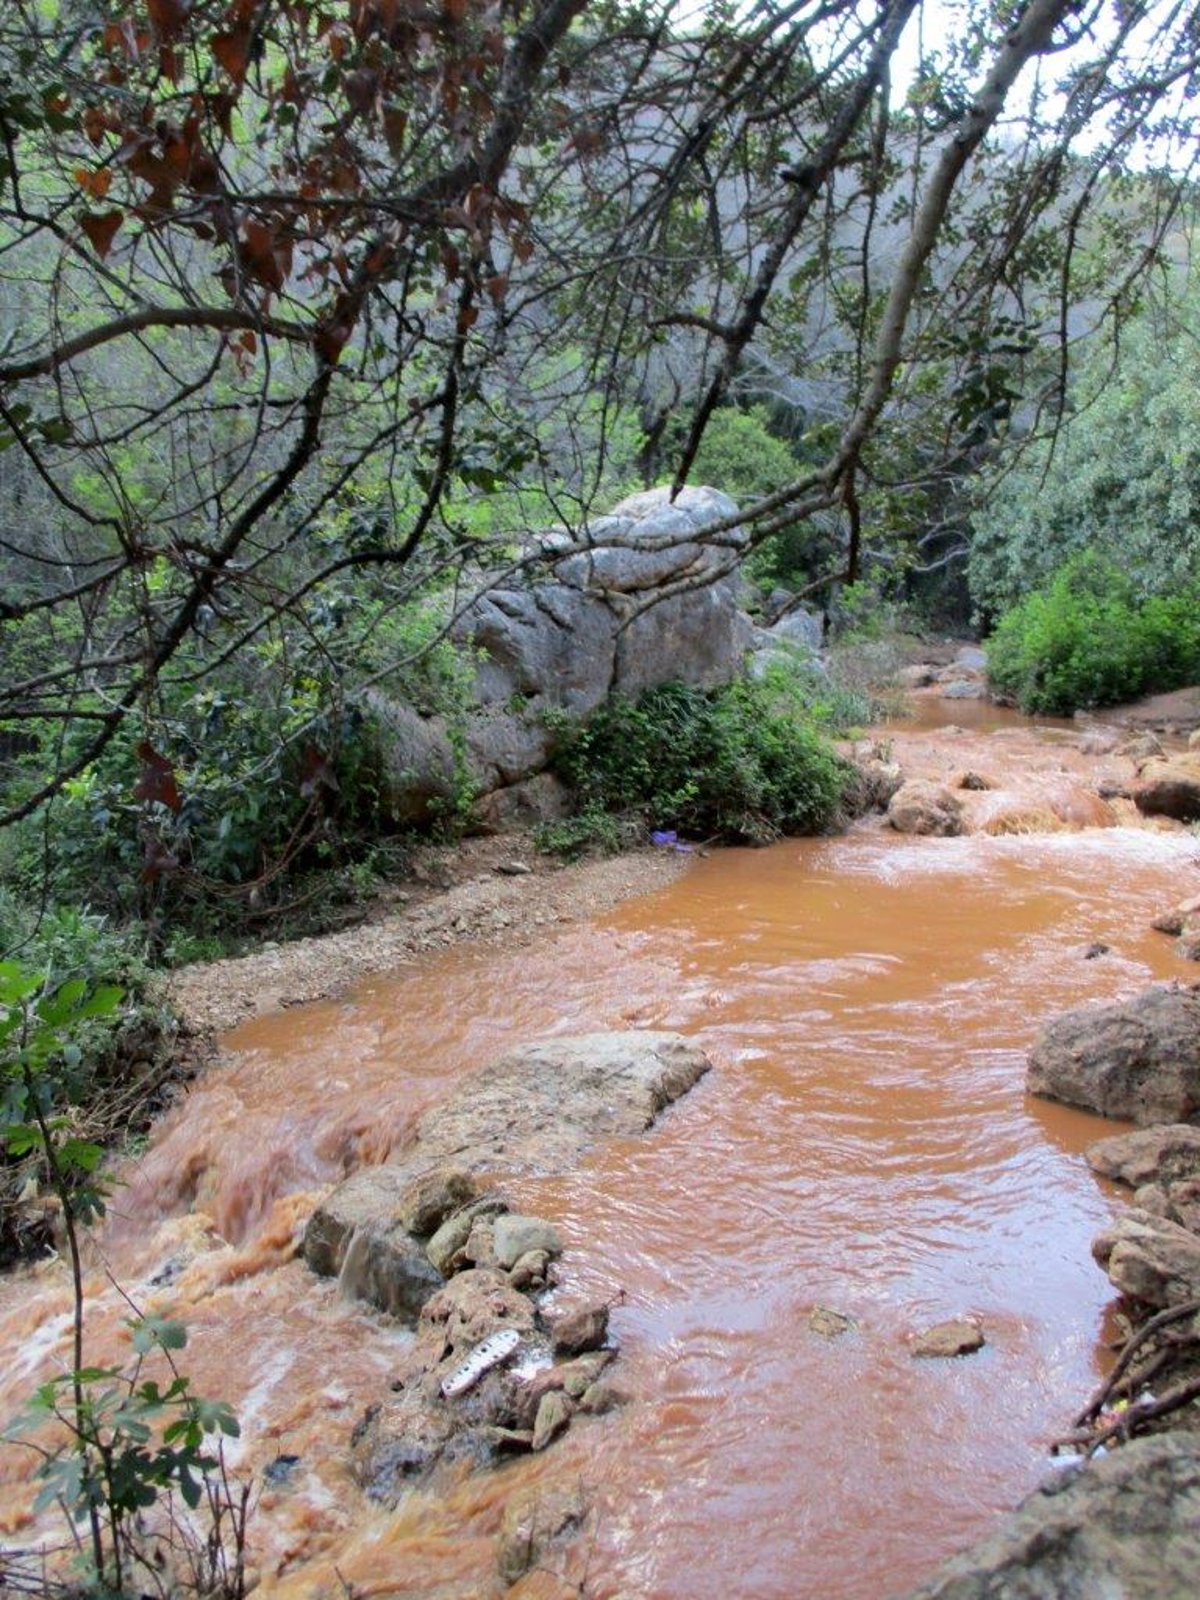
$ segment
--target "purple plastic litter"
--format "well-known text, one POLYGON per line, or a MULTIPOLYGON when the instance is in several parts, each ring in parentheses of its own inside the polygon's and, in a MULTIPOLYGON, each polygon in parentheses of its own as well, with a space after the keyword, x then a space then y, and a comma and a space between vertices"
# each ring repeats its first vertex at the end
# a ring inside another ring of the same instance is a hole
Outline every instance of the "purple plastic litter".
POLYGON ((662 847, 675 847, 678 843, 678 836, 676 830, 657 830, 652 832, 650 837, 652 845, 662 847))

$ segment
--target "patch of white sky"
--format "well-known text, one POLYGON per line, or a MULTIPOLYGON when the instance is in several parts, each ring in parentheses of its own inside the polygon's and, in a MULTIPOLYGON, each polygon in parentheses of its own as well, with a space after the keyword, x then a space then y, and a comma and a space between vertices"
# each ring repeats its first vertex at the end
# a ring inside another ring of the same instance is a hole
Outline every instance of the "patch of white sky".
MULTIPOLYGON (((1156 65, 1166 56, 1171 35, 1188 28, 1200 45, 1200 7, 1187 0, 1084 0, 1060 28, 1059 46, 1047 58, 1029 63, 1010 94, 998 131, 1000 139, 1024 137, 1032 116, 1043 129, 1058 122, 1068 108, 1071 79, 1101 55, 1116 36, 1119 20, 1136 10, 1144 13, 1133 28, 1122 55, 1125 63, 1141 61, 1156 65)), ((988 0, 922 0, 906 27, 891 63, 892 106, 902 109, 918 85, 952 72, 958 92, 980 86, 1004 32, 996 19, 1004 6, 988 0), (962 47, 974 36, 992 42, 993 50, 983 47, 974 66, 966 65, 962 47)), ((876 0, 861 0, 827 21, 830 0, 734 0, 733 9, 746 22, 803 28, 808 19, 807 43, 818 69, 839 57, 856 34, 861 36, 880 11, 876 0)), ((1166 129, 1169 122, 1181 123, 1198 81, 1186 76, 1157 105, 1154 116, 1162 131, 1126 143, 1122 157, 1138 167, 1190 168, 1198 157, 1193 138, 1166 129)), ((1113 121, 1105 115, 1078 131, 1072 142, 1080 154, 1104 150, 1111 137, 1113 121)), ((680 0, 672 8, 678 27, 700 27, 712 8, 710 0, 680 0)))

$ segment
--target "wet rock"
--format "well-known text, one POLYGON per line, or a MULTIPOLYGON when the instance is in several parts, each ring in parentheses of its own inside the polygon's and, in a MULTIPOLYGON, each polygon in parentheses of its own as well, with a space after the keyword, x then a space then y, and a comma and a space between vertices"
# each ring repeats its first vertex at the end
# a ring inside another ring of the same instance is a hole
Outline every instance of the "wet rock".
POLYGON ((1111 806, 1097 794, 1079 785, 1064 781, 1046 783, 1029 792, 1018 789, 994 791, 974 812, 971 831, 996 836, 1059 832, 1117 826, 1119 819, 1111 806))
POLYGON ((808 1321, 809 1330, 825 1339, 834 1339, 857 1329, 856 1319, 827 1306, 819 1305, 811 1311, 808 1321))
POLYGON ((607 1340, 610 1310, 608 1303, 561 1314, 551 1322, 551 1340, 556 1353, 575 1355, 600 1349, 607 1340))
POLYGON ((1200 1563, 1200 1439, 1192 1433, 1137 1439, 1065 1478, 1060 1474, 1035 1493, 992 1535, 946 1564, 935 1579, 910 1595, 912 1600, 1074 1600, 1193 1600, 1200 1563))
POLYGON ((1111 946, 1101 941, 1095 941, 1084 948, 1083 955, 1084 960, 1093 960, 1101 958, 1111 952, 1111 946))
POLYGON ((1145 816, 1164 816, 1182 822, 1200 821, 1200 752, 1190 752, 1148 761, 1141 769, 1133 791, 1134 803, 1145 816))
POLYGON ((627 1403, 627 1394, 608 1378, 604 1377, 588 1387, 579 1400, 579 1410, 590 1415, 602 1415, 619 1408, 627 1403))
POLYGON ((1200 1297, 1200 1237, 1169 1219, 1132 1207, 1094 1239, 1091 1252, 1120 1292, 1157 1310, 1200 1297))
POLYGON ((868 756, 856 757, 852 763, 849 785, 843 799, 843 806, 850 815, 862 815, 872 811, 885 810, 904 781, 902 770, 896 762, 868 756))
POLYGON ((482 1198, 446 1219, 426 1245, 426 1252, 431 1262, 444 1276, 448 1276, 466 1260, 464 1252, 476 1221, 481 1216, 493 1216, 506 1209, 506 1202, 496 1196, 482 1198))
POLYGON ((1108 1006, 1082 1008, 1065 1013, 1047 1027, 1029 1057, 1025 1084, 1030 1093, 1141 1124, 1200 1121, 1200 998, 1195 989, 1174 985, 1151 988, 1129 1002, 1108 1006))
POLYGON ((534 1308, 528 1299, 513 1288, 504 1274, 486 1267, 474 1267, 457 1274, 424 1304, 420 1320, 424 1329, 440 1328, 456 1359, 461 1359, 469 1349, 500 1328, 511 1327, 523 1333, 532 1332, 534 1325, 534 1308))
POLYGON ((1144 731, 1125 740, 1119 747, 1119 753, 1134 761, 1142 761, 1164 756, 1164 747, 1157 735, 1152 732, 1144 731))
POLYGON ((982 673, 986 671, 987 665, 987 652, 982 646, 967 645, 961 647, 957 652, 954 659, 955 664, 969 671, 982 673))
POLYGON ((1183 959, 1194 961, 1200 961, 1200 930, 1194 931, 1188 930, 1178 941, 1176 945, 1176 952, 1183 959))
POLYGON ((1171 1181, 1146 1183, 1134 1191, 1133 1205, 1137 1208, 1175 1223, 1195 1235, 1200 1236, 1200 1176, 1171 1181))
POLYGON ((477 1198, 477 1187, 471 1175, 459 1168, 435 1168, 416 1178, 403 1190, 398 1203, 397 1217, 402 1226, 415 1236, 431 1236, 446 1218, 477 1198))
POLYGON ((912 1344, 911 1353, 914 1358, 944 1358, 957 1357, 975 1352, 987 1343, 979 1321, 972 1318, 949 1319, 933 1326, 916 1336, 912 1344))
POLYGON ((562 1390, 573 1400, 579 1400, 597 1381, 616 1356, 613 1350, 591 1352, 572 1360, 561 1362, 538 1371, 527 1383, 519 1401, 519 1414, 532 1424, 544 1395, 558 1389, 562 1390))
POLYGON ((1101 1176, 1136 1188, 1155 1181, 1166 1181, 1200 1175, 1200 1127, 1192 1124, 1161 1124, 1110 1137, 1093 1144, 1086 1152, 1086 1159, 1090 1167, 1101 1176))
POLYGON ((538 1406, 533 1430, 532 1449, 535 1453, 543 1450, 567 1429, 576 1409, 575 1404, 563 1390, 555 1389, 543 1395, 538 1406))
POLYGON ((398 1219, 399 1204, 412 1176, 398 1169, 376 1168, 360 1172, 341 1186, 316 1210, 306 1229, 302 1251, 310 1267, 321 1275, 338 1276, 343 1292, 366 1300, 411 1326, 425 1302, 442 1285, 442 1276, 430 1261, 421 1242, 414 1238, 398 1219))
POLYGON ((493 1238, 496 1262, 503 1268, 512 1268, 521 1257, 531 1252, 542 1252, 548 1257, 560 1255, 563 1249, 562 1241, 554 1225, 542 1218, 510 1213, 495 1219, 493 1238))
POLYGON ((956 789, 975 792, 982 792, 989 791, 995 788, 995 784, 986 777, 971 768, 954 774, 950 781, 950 787, 956 789))
POLYGON ((1200 895, 1195 895, 1181 901, 1173 907, 1155 917, 1150 924, 1153 929, 1175 937, 1182 935, 1193 919, 1200 921, 1200 895))
POLYGON ((887 810, 888 821, 895 830, 907 834, 926 836, 954 836, 963 833, 962 803, 948 788, 927 779, 910 779, 901 785, 889 802, 887 810))
POLYGON ((978 679, 955 678, 955 680, 944 684, 940 691, 941 698, 960 700, 979 700, 986 697, 985 685, 978 679))
POLYGON ((571 1537, 581 1526, 587 1511, 578 1487, 564 1488, 545 1486, 518 1491, 506 1504, 499 1535, 498 1566, 501 1579, 507 1584, 512 1584, 544 1559, 555 1542, 571 1537))
POLYGON ((514 1288, 532 1290, 543 1288, 547 1282, 551 1257, 547 1251, 534 1249, 523 1253, 515 1262, 510 1271, 510 1280, 514 1288))
POLYGON ((602 1139, 627 1137, 647 1131, 664 1108, 689 1090, 712 1065, 702 1050, 681 1035, 663 1032, 629 1031, 558 1037, 522 1046, 464 1082, 452 1100, 428 1113, 418 1125, 416 1151, 425 1159, 454 1155, 475 1170, 496 1164, 508 1171, 566 1172, 602 1139))
POLYGON ((489 1216, 480 1216, 474 1220, 466 1242, 462 1250, 463 1259, 477 1267, 495 1267, 497 1263, 494 1234, 494 1219, 489 1216))

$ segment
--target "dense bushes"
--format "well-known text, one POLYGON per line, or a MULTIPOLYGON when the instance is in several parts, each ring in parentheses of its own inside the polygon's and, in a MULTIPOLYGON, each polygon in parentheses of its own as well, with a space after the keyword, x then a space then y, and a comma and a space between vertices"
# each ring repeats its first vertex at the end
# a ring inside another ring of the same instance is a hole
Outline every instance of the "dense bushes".
POLYGON ((1169 596, 1140 597, 1132 579, 1098 555, 1084 554, 1064 564, 1046 586, 1029 595, 1004 615, 988 642, 988 676, 992 694, 1029 712, 1066 715, 1077 709, 1116 703, 1150 691, 1170 689, 1200 677, 1200 583, 1169 596))
POLYGON ((1019 452, 1001 451, 977 481, 969 575, 973 601, 980 612, 993 618, 1048 581, 1063 563, 1084 551, 1098 552, 1130 576, 1140 593, 1168 595, 1192 583, 1200 569, 1200 394, 1194 376, 1196 341, 1200 326, 1200 293, 1190 287, 1165 307, 1147 307, 1124 328, 1118 360, 1106 342, 1083 364, 1073 384, 1066 411, 1049 437, 1020 442, 1019 452))
POLYGON ((694 838, 764 842, 782 834, 822 832, 833 824, 844 788, 845 769, 779 675, 770 674, 763 682, 741 681, 712 695, 676 682, 646 692, 635 701, 615 697, 565 737, 557 758, 558 771, 575 788, 584 817, 636 811, 651 828, 675 829, 694 838))

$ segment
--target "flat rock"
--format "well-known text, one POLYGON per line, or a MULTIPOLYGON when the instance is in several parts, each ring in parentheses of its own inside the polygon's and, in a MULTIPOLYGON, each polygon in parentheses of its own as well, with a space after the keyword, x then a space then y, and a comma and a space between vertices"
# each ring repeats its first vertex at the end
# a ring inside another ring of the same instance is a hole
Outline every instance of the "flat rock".
POLYGON ((1048 1025, 1028 1058, 1026 1085, 1028 1092, 1141 1125, 1200 1121, 1200 996, 1194 988, 1173 985, 1150 988, 1131 1001, 1109 1006, 1080 1008, 1063 1014, 1048 1025))
POLYGON ((631 1137, 646 1131, 663 1111, 711 1069, 704 1051, 680 1034, 630 1030, 551 1038, 516 1049, 489 1067, 461 1082, 450 1100, 426 1113, 417 1126, 414 1142, 399 1153, 397 1164, 360 1171, 340 1185, 316 1210, 305 1233, 304 1255, 313 1270, 327 1275, 341 1272, 356 1233, 368 1241, 360 1247, 372 1270, 343 1276, 347 1289, 390 1311, 394 1305, 410 1318, 441 1280, 435 1261, 449 1269, 471 1238, 470 1226, 455 1244, 462 1223, 450 1217, 426 1247, 418 1244, 400 1220, 401 1202, 416 1177, 447 1166, 479 1175, 501 1167, 506 1173, 570 1172, 582 1156, 604 1139, 631 1137), (395 1285, 385 1267, 394 1260, 395 1285))
POLYGON ((946 1564, 936 1578, 910 1595, 909 1600, 1194 1600, 1200 1568, 1200 1439, 1192 1433, 1136 1439, 1067 1477, 1058 1475, 1024 1502, 993 1534, 946 1564))
POLYGON ((1132 1206, 1094 1239, 1091 1251, 1117 1289, 1131 1298, 1155 1309, 1164 1309, 1200 1297, 1200 1237, 1175 1221, 1132 1206))
POLYGON ((950 1319, 933 1326, 916 1336, 911 1347, 911 1353, 914 1358, 944 1358, 957 1357, 975 1352, 987 1344, 982 1327, 976 1320, 968 1318, 950 1319))
POLYGON ((1086 1152, 1087 1163, 1099 1175, 1135 1188, 1154 1181, 1200 1175, 1200 1125, 1175 1123, 1157 1125, 1106 1138, 1090 1146, 1086 1152))

